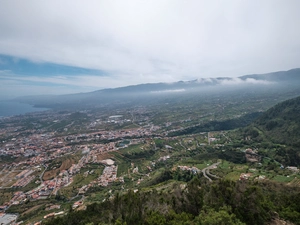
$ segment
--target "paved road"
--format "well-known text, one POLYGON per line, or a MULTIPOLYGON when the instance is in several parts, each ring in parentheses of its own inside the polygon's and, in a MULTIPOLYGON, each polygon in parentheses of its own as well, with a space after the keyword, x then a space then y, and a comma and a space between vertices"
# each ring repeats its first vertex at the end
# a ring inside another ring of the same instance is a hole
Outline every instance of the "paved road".
POLYGON ((216 162, 218 163, 215 163, 203 169, 202 172, 205 178, 206 177, 211 183, 212 181, 212 180, 209 176, 217 178, 220 178, 215 175, 211 174, 210 174, 209 170, 212 169, 214 169, 218 164, 219 166, 220 162, 216 162))
POLYGON ((43 183, 43 179, 42 179, 44 174, 47 169, 47 166, 45 164, 41 164, 44 166, 44 171, 41 173, 40 178, 40 182, 43 183))
POLYGON ((213 178, 219 179, 219 177, 213 174, 211 174, 209 169, 207 169, 206 172, 206 174, 210 176, 211 177, 215 177, 213 178))

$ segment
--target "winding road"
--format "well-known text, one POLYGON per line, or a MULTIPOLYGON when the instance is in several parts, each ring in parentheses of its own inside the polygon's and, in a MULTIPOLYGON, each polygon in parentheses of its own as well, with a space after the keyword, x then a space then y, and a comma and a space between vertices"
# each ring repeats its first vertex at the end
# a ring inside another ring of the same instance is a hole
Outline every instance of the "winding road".
POLYGON ((205 178, 206 177, 211 183, 212 181, 213 180, 209 177, 213 177, 218 179, 219 177, 210 173, 209 170, 211 169, 215 169, 217 166, 218 164, 219 166, 220 162, 216 162, 218 163, 215 163, 203 169, 202 168, 202 172, 205 178))

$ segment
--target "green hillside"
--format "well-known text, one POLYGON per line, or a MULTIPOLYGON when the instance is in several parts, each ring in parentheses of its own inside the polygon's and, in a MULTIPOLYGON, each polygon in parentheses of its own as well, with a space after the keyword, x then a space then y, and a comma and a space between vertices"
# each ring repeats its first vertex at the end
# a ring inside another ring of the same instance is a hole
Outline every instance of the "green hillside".
POLYGON ((186 187, 182 188, 179 184, 174 184, 171 191, 165 193, 159 192, 154 189, 150 191, 139 191, 135 193, 131 190, 127 193, 123 195, 117 194, 112 200, 89 205, 85 211, 74 211, 70 210, 67 216, 46 221, 44 224, 49 225, 64 225, 68 224, 77 225, 97 225, 121 224, 172 225, 243 225, 247 224, 255 225, 266 224, 266 221, 270 221, 274 218, 279 216, 296 224, 300 224, 299 202, 300 198, 299 192, 294 188, 287 186, 283 187, 275 183, 242 182, 240 181, 234 182, 227 180, 223 180, 217 181, 213 184, 209 184, 202 178, 196 178, 187 183, 186 187))
POLYGON ((276 105, 268 110, 257 119, 250 125, 243 130, 244 140, 249 144, 254 144, 259 147, 261 152, 270 157, 276 160, 285 166, 299 166, 300 162, 300 115, 300 96, 283 102, 276 105))
MULTIPOLYGON (((165 169, 161 176, 155 178, 134 191, 130 189, 126 192, 118 192, 109 200, 88 205, 86 211, 69 211, 67 216, 43 221, 45 225, 74 224, 92 225, 99 224, 168 224, 172 225, 179 224, 233 224, 237 225, 248 224, 268 224, 267 222, 274 222, 280 218, 295 224, 300 224, 299 187, 290 184, 286 185, 272 181, 270 178, 263 180, 256 179, 243 181, 239 180, 234 181, 224 178, 215 180, 210 184, 202 174, 188 174, 189 179, 183 181, 175 177, 175 170, 165 169), (160 189, 158 184, 170 187, 165 189, 160 189)), ((255 168, 251 168, 252 173, 263 171, 262 163, 271 167, 274 162, 276 167, 267 170, 270 174, 283 173, 289 173, 279 168, 278 161, 285 166, 289 165, 298 166, 300 162, 299 146, 300 126, 300 97, 282 102, 266 111, 247 127, 242 129, 233 131, 232 133, 238 132, 241 136, 244 131, 244 136, 247 141, 245 146, 257 147, 260 155, 266 159, 257 164, 253 163, 247 165, 255 168), (264 150, 269 153, 264 156, 264 150)), ((221 155, 231 152, 236 156, 240 154, 245 155, 242 151, 228 150, 234 145, 222 146, 221 155)), ((176 134, 177 135, 190 134, 203 127, 196 126, 176 134)), ((241 171, 235 171, 231 168, 232 173, 228 177, 235 173, 239 175, 241 171)), ((291 179, 286 174, 279 178, 291 179)), ((224 123, 224 126, 230 126, 235 123, 224 123)), ((208 148, 212 151, 219 151, 216 149, 208 148)), ((292 182, 298 182, 297 177, 292 182)), ((218 159, 222 158, 219 153, 218 159)), ((215 125, 211 121, 210 125, 215 125)))
POLYGON ((298 98, 291 99, 278 104, 270 109, 255 121, 254 126, 263 132, 265 136, 275 143, 283 144, 291 146, 300 146, 300 97, 296 97, 298 98))

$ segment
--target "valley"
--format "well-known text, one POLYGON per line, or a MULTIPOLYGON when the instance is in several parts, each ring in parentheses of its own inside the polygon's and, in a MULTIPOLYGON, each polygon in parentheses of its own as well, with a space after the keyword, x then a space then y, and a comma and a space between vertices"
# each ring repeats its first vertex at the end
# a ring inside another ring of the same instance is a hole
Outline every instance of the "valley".
POLYGON ((275 219, 282 219, 298 224, 299 212, 295 201, 290 208, 278 208, 273 200, 286 204, 298 198, 300 187, 299 165, 300 161, 298 136, 299 126, 298 115, 299 97, 285 101, 300 94, 298 90, 276 89, 282 92, 258 93, 255 88, 244 89, 243 95, 239 94, 241 90, 212 92, 211 95, 195 94, 184 94, 164 95, 155 101, 142 102, 134 100, 124 103, 75 109, 67 107, 0 119, 0 210, 7 215, 17 216, 18 224, 66 224, 65 218, 69 218, 71 224, 80 224, 72 220, 80 215, 84 225, 94 222, 101 224, 129 224, 138 217, 142 224, 158 224, 152 221, 166 220, 164 224, 184 224, 171 221, 189 221, 193 224, 224 212, 234 224, 258 224, 275 219), (261 215, 254 206, 253 217, 246 219, 247 214, 243 207, 248 207, 247 203, 261 207, 261 215), (94 215, 110 206, 114 212, 109 211, 100 219, 94 215), (131 214, 127 211, 134 208, 139 214, 131 214), (122 204, 132 204, 132 208, 124 208, 122 204), (87 216, 81 212, 91 212, 91 217, 87 216), (279 135, 289 131, 288 136, 279 135), (246 204, 240 199, 247 198, 246 204), (217 196, 222 192, 225 197, 217 196), (281 192, 286 188, 289 192, 281 192), (262 215, 260 219, 255 218, 262 215))

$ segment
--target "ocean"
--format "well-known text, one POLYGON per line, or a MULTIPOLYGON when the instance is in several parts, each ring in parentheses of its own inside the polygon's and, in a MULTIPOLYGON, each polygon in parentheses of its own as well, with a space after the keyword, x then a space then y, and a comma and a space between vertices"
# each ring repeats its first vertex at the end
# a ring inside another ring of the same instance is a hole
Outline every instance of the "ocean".
POLYGON ((36 108, 31 105, 28 104, 11 101, 0 101, 0 117, 7 117, 16 115, 20 115, 32 112, 42 111, 49 110, 46 108, 36 108))

